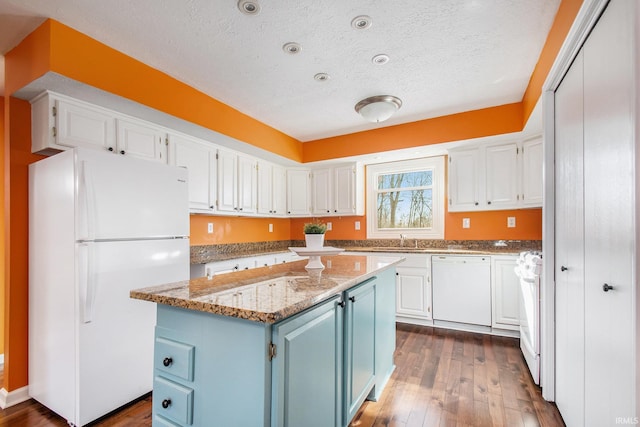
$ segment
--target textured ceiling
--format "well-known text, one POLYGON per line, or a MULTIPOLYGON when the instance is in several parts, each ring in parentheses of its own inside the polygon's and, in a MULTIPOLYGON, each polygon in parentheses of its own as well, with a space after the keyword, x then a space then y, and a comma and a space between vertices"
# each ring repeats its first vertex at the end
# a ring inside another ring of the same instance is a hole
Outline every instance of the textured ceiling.
POLYGON ((262 9, 258 15, 248 16, 239 12, 236 0, 0 0, 0 53, 5 53, 49 16, 176 78, 241 111, 295 138, 304 141, 419 120, 447 114, 521 101, 524 92, 556 13, 560 0, 278 0, 257 0, 262 9), (367 123, 354 112, 354 105, 364 97, 389 93, 402 99, 403 105, 396 115, 382 124, 367 123), (351 20, 358 15, 370 15, 373 23, 367 30, 351 28, 351 20), (303 48, 297 55, 284 54, 282 47, 286 42, 298 42, 303 48), (382 66, 372 63, 372 56, 382 53, 389 55, 390 61, 382 66), (314 74, 326 72, 332 77, 326 82, 314 81, 314 74))

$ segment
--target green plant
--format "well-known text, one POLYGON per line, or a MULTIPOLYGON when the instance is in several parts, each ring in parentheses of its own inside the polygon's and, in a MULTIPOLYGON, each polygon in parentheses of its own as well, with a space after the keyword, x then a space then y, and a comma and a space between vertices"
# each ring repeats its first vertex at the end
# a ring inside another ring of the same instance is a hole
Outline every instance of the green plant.
POLYGON ((326 224, 319 222, 314 222, 310 223, 305 223, 304 226, 304 233, 307 234, 323 234, 325 233, 327 228, 326 224))

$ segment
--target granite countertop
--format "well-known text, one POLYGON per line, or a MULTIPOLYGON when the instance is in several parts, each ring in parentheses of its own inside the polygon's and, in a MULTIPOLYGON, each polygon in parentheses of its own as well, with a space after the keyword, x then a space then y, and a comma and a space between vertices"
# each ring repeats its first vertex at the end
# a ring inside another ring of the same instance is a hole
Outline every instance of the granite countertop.
POLYGON ((218 275, 211 278, 205 277, 130 291, 130 298, 143 300, 177 307, 271 324, 300 312, 367 279, 388 268, 401 262, 405 258, 376 255, 335 255, 321 258, 326 268, 320 272, 304 270, 308 260, 304 260, 218 275))
MULTIPOLYGON (((523 251, 532 250, 542 251, 542 242, 538 240, 520 240, 476 241, 454 240, 422 240, 408 239, 404 244, 398 239, 368 239, 366 240, 325 240, 325 245, 340 248, 350 252, 367 252, 431 254, 468 254, 489 255, 493 254, 516 255, 523 251)), ((289 240, 285 241, 259 242, 195 246, 191 246, 191 264, 203 264, 237 258, 252 257, 277 253, 289 252, 288 247, 297 246, 304 246, 304 241, 289 240)))

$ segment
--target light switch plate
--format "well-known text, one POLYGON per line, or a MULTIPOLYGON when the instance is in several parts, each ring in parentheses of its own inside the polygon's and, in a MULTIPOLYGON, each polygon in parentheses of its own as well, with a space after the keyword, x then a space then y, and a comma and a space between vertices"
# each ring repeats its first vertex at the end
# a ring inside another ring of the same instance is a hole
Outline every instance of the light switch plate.
POLYGON ((269 224, 268 229, 271 234, 273 231, 273 224, 269 224))
POLYGON ((208 223, 207 226, 207 230, 208 234, 212 234, 214 229, 214 227, 213 223, 208 223))
POLYGON ((331 231, 332 229, 332 222, 327 222, 327 231, 331 231))
POLYGON ((516 217, 508 217, 507 220, 507 227, 510 228, 515 228, 516 226, 516 217))
POLYGON ((462 223, 462 227, 465 228, 470 228, 470 218, 463 218, 462 223))
POLYGON ((355 230, 360 230, 360 221, 355 221, 355 230))

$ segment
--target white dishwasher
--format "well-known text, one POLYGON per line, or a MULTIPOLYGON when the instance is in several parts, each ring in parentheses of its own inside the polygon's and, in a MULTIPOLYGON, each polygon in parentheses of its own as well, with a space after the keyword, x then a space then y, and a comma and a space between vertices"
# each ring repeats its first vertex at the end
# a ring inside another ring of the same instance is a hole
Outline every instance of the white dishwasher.
POLYGON ((488 326, 491 326, 491 289, 490 256, 468 256, 448 255, 446 256, 432 256, 432 265, 433 319, 438 320, 488 326))

